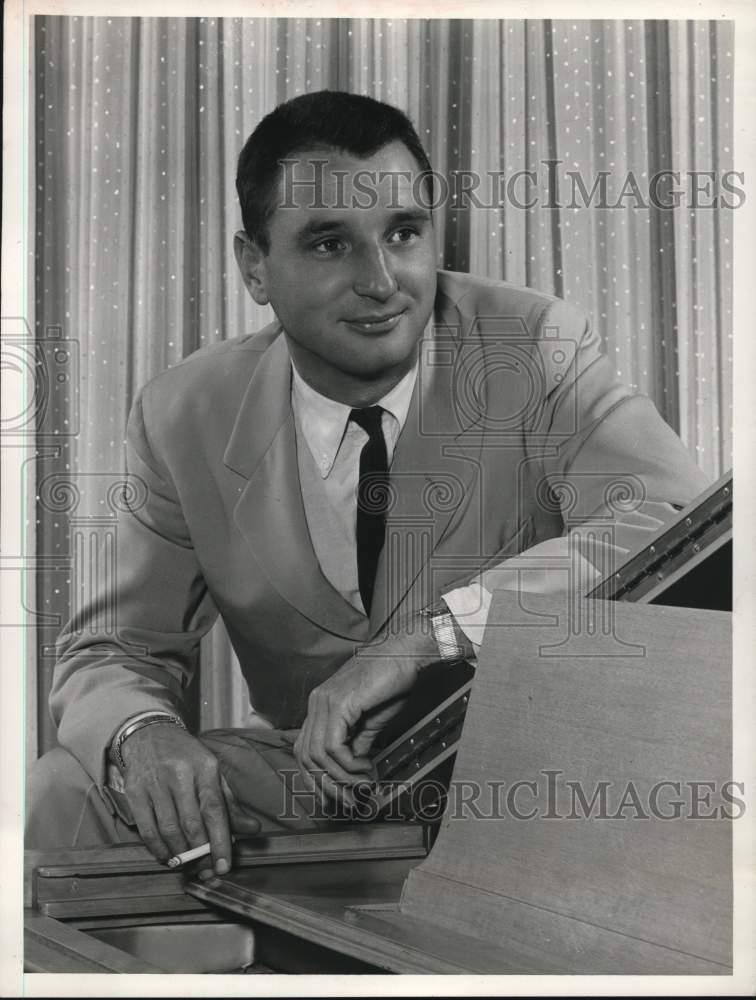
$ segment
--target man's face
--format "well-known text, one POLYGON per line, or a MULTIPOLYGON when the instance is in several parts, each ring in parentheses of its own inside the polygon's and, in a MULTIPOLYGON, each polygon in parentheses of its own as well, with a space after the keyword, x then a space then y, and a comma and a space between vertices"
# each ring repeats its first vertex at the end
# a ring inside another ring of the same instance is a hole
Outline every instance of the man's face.
POLYGON ((334 150, 314 150, 296 155, 296 165, 286 167, 293 183, 281 182, 277 206, 269 223, 269 253, 250 252, 248 266, 254 277, 245 274, 246 282, 257 302, 270 302, 285 331, 294 360, 303 376, 318 390, 334 398, 353 394, 354 386, 394 382, 414 364, 416 348, 431 313, 436 289, 436 251, 430 211, 422 206, 426 191, 420 188, 420 167, 402 142, 393 142, 365 160, 334 150), (312 160, 326 161, 322 168, 311 165, 312 160))

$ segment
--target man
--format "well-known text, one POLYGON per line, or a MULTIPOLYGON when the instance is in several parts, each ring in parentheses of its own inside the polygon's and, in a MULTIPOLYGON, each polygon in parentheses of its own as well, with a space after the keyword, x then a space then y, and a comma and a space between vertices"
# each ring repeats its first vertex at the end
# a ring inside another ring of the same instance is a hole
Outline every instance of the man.
MULTIPOLYGON (((523 585, 515 568, 534 567, 530 586, 541 590, 565 585, 548 571, 550 555, 563 556, 566 530, 611 513, 610 492, 617 483, 646 513, 625 529, 657 523, 704 488, 705 480, 650 402, 617 382, 586 319, 568 305, 538 292, 436 270, 430 165, 410 121, 396 109, 364 97, 323 91, 284 103, 261 122, 241 153, 237 182, 244 225, 234 244, 245 286, 258 304, 271 304, 278 320, 260 333, 201 350, 147 385, 134 403, 128 430, 128 469, 144 483, 145 502, 119 520, 115 634, 104 627, 99 594, 63 633, 50 702, 62 747, 39 761, 31 782, 28 844, 36 847, 141 838, 160 860, 209 840, 216 872, 229 870, 229 816, 240 831, 275 825, 279 774, 288 762, 299 767, 310 791, 328 797, 370 774, 369 747, 426 669, 444 655, 472 654, 494 587, 523 585), (245 777, 251 791, 244 804, 209 746, 182 727, 182 695, 196 667, 198 644, 218 613, 223 617, 259 715, 275 729, 261 733, 245 777), (117 806, 119 780, 134 820, 117 806)), ((592 561, 578 554, 589 585, 607 568, 594 546, 592 561)))

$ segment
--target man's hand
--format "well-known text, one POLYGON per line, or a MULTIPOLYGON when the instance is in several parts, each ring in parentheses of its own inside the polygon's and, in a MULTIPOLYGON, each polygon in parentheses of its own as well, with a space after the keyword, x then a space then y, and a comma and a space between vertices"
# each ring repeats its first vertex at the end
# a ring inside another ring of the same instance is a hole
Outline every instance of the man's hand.
MULTIPOLYGON (((255 819, 238 815, 230 795, 224 796, 223 782, 217 759, 201 742, 179 727, 168 723, 147 726, 137 731, 124 742, 121 752, 126 766, 124 777, 126 795, 140 834, 145 844, 158 860, 164 863, 172 856, 208 842, 211 846, 211 858, 216 874, 226 874, 231 868, 231 843, 229 812, 234 830, 245 833, 257 833, 260 824, 255 819)), ((206 862, 199 876, 211 873, 206 862)))
POLYGON ((421 669, 439 658, 436 642, 416 618, 411 631, 363 648, 325 682, 311 692, 308 704, 308 714, 294 746, 294 752, 301 772, 309 788, 343 801, 348 805, 354 803, 348 787, 372 778, 372 765, 367 755, 377 735, 402 706, 421 669))

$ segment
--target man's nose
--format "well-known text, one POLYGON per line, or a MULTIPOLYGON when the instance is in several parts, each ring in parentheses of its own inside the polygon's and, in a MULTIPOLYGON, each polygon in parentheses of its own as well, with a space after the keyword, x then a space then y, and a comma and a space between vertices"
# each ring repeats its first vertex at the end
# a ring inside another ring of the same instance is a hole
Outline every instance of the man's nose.
POLYGON ((354 289, 357 294, 374 298, 385 302, 396 292, 398 285, 394 273, 391 259, 382 247, 372 247, 363 251, 358 260, 354 280, 354 289))

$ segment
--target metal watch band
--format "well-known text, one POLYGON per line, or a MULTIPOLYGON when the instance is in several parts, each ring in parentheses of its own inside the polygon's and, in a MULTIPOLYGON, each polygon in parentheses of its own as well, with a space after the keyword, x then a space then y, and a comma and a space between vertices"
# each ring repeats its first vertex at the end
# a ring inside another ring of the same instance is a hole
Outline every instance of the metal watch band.
POLYGON ((122 748, 125 741, 136 732, 145 727, 155 724, 174 724, 185 730, 186 726, 180 717, 166 713, 156 712, 148 716, 143 716, 122 728, 110 746, 109 755, 111 759, 121 771, 125 771, 126 767, 122 754, 122 748))
POLYGON ((423 613, 430 621, 431 631, 439 651, 440 659, 444 662, 457 662, 464 659, 469 655, 467 650, 459 640, 459 628, 456 620, 444 602, 442 601, 426 609, 423 613))

